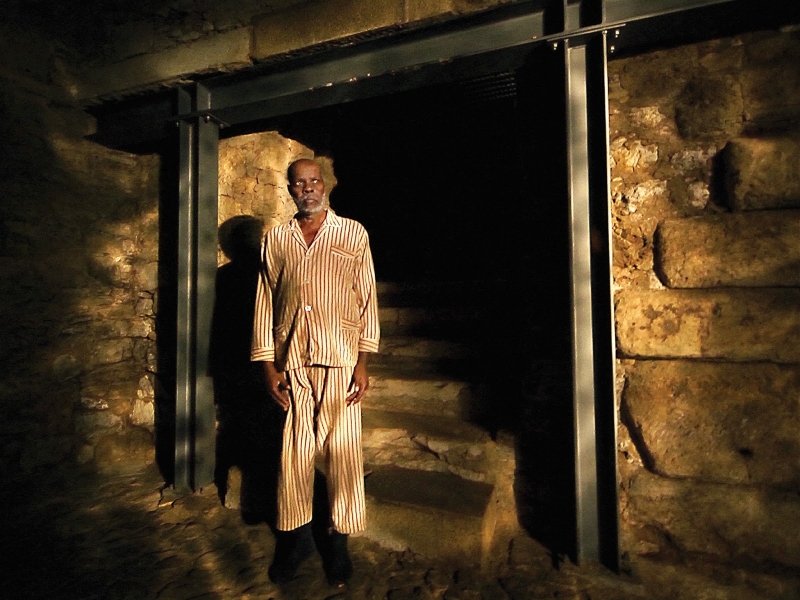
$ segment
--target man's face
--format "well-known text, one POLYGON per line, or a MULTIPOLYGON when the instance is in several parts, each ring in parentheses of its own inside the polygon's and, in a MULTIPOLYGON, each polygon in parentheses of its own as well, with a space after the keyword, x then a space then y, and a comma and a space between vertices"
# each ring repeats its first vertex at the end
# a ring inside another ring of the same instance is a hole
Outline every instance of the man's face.
POLYGON ((324 185, 319 167, 316 163, 303 161, 295 164, 290 175, 289 190, 300 214, 307 215, 315 214, 324 209, 325 200, 324 185))

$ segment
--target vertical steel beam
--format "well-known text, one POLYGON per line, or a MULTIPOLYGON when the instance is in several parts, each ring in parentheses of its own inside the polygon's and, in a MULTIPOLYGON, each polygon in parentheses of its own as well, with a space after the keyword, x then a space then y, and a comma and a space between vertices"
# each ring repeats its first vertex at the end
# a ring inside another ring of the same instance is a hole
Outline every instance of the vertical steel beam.
POLYGON ((592 286, 594 362, 596 449, 600 561, 616 572, 619 567, 619 533, 617 443, 618 415, 615 398, 616 343, 612 278, 610 169, 609 158, 610 149, 609 132, 608 71, 607 65, 608 47, 607 33, 590 37, 587 43, 587 100, 589 132, 590 180, 590 211, 592 258, 592 286))
MULTIPOLYGON (((179 190, 177 336, 175 487, 196 490, 213 481, 215 432, 215 413, 212 382, 208 374, 209 346, 216 274, 218 169, 218 124, 209 118, 195 116, 178 122, 179 138, 179 190)), ((178 90, 178 114, 198 113, 210 108, 210 93, 197 83, 191 91, 178 90)))
POLYGON ((586 79, 586 45, 571 46, 568 42, 566 48, 568 168, 570 217, 573 354, 573 389, 575 440, 575 475, 576 495, 577 557, 579 561, 599 558, 598 528, 596 450, 594 396, 594 364, 592 322, 591 249, 589 180, 588 107, 586 79))
POLYGON ((613 399, 613 374, 609 387, 607 371, 613 372, 613 318, 610 301, 611 283, 610 279, 608 166, 607 85, 598 90, 597 82, 606 77, 605 35, 571 44, 568 39, 565 49, 567 120, 568 181, 569 187, 572 296, 573 363, 577 548, 577 561, 600 560, 616 570, 616 499, 612 510, 608 510, 608 487, 616 491, 616 466, 609 468, 607 443, 615 438, 615 411, 613 399))

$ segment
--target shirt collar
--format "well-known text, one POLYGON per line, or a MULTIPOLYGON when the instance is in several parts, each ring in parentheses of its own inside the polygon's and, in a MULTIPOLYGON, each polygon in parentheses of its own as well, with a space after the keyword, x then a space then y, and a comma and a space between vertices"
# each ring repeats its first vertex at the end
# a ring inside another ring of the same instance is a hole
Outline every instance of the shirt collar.
MULTIPOLYGON (((327 211, 327 215, 321 227, 321 228, 332 227, 342 227, 342 221, 329 206, 326 210, 327 211)), ((292 216, 292 219, 285 225, 285 229, 290 231, 299 230, 299 224, 296 218, 292 216)))

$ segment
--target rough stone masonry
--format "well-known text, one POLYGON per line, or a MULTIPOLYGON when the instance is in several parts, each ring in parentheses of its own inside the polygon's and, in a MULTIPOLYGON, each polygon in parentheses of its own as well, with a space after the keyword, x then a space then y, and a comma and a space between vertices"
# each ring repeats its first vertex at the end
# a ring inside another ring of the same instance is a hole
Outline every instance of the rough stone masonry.
POLYGON ((620 497, 623 550, 633 570, 658 578, 656 563, 667 560, 695 584, 699 574, 719 572, 723 563, 737 576, 740 596, 726 583, 709 584, 723 597, 772 597, 791 593, 800 563, 800 544, 795 532, 800 521, 800 437, 800 354, 796 351, 800 324, 800 187, 800 74, 791 65, 800 58, 800 39, 794 30, 777 33, 758 33, 675 48, 611 62, 610 76, 613 263, 618 362, 620 497))

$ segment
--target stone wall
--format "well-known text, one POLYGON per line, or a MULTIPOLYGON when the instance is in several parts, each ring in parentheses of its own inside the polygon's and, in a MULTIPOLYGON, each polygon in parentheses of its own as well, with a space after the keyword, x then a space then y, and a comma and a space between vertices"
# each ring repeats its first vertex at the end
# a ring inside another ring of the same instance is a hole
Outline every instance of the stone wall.
MULTIPOLYGON (((220 140, 219 150, 219 191, 218 220, 221 227, 240 216, 251 216, 263 222, 265 230, 287 221, 295 214, 296 208, 287 188, 286 171, 292 162, 301 158, 315 158, 313 150, 294 140, 284 137, 275 131, 269 131, 220 140)), ((320 164, 328 196, 336 184, 332 160, 326 157, 316 157, 320 164)), ((223 264, 227 261, 221 246, 218 263, 223 264)), ((219 235, 224 236, 226 231, 222 228, 219 235)))
POLYGON ((753 34, 680 47, 614 61, 610 65, 612 220, 620 417, 619 443, 622 546, 627 567, 641 574, 685 581, 685 597, 693 597, 699 581, 717 597, 790 597, 800 563, 800 436, 800 352, 796 349, 800 328, 800 70, 800 37, 795 31, 753 34))
POLYGON ((61 82, 70 53, 31 17, 9 12, 0 27, 0 179, 4 183, 0 210, 0 369, 0 469, 3 477, 13 477, 76 461, 104 468, 138 469, 153 456, 155 342, 154 317, 157 300, 158 219, 158 159, 107 150, 82 139, 92 128, 91 119, 73 102, 61 82))

